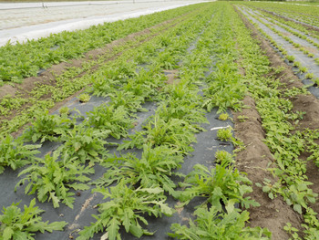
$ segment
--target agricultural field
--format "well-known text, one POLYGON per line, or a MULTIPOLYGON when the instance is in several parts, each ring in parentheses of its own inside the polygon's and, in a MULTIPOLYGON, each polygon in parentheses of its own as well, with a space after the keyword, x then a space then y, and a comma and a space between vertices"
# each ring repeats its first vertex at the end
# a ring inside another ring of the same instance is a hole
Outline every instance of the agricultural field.
POLYGON ((95 26, 85 30, 53 34, 48 37, 17 44, 7 44, 0 48, 0 204, 0 240, 21 239, 111 239, 237 239, 276 240, 301 239, 312 240, 319 239, 318 203, 319 183, 319 28, 318 24, 319 8, 314 5, 303 5, 255 2, 212 2, 195 4, 139 17, 95 26))

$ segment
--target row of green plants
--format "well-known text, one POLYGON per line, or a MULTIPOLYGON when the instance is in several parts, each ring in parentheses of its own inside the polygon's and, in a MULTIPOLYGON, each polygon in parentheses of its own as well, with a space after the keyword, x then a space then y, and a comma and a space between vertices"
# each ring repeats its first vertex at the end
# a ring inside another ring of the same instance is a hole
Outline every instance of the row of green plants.
POLYGON ((307 171, 306 162, 300 158, 301 154, 305 152, 304 146, 307 146, 308 140, 317 131, 305 130, 297 130, 299 121, 305 113, 303 112, 294 112, 292 103, 289 99, 295 95, 305 94, 304 90, 294 88, 289 90, 285 89, 280 81, 274 77, 269 76, 272 70, 275 73, 269 66, 269 61, 257 45, 257 41, 252 39, 249 32, 245 27, 242 22, 237 21, 238 29, 238 42, 241 52, 241 56, 245 59, 241 63, 245 70, 245 78, 249 91, 255 100, 257 109, 262 118, 262 125, 266 133, 265 142, 271 151, 276 161, 276 165, 272 166, 268 169, 272 174, 278 178, 278 182, 272 182, 266 178, 263 183, 258 183, 271 199, 281 195, 286 202, 290 206, 303 217, 303 232, 301 233, 288 222, 284 229, 291 235, 291 239, 301 239, 302 234, 304 239, 318 239, 319 234, 317 214, 309 205, 317 200, 318 194, 313 192, 310 187, 313 184, 307 180, 306 171, 307 171))
POLYGON ((266 10, 279 15, 279 16, 283 16, 294 20, 314 26, 318 27, 319 26, 319 22, 317 18, 319 11, 317 7, 310 6, 304 5, 282 4, 261 2, 259 3, 254 2, 250 2, 248 3, 244 3, 250 6, 254 6, 258 8, 266 10))
POLYGON ((255 9, 261 14, 269 18, 277 21, 286 26, 292 27, 290 28, 304 33, 304 35, 307 35, 314 38, 319 38, 319 32, 315 30, 305 26, 292 20, 288 20, 281 17, 277 15, 272 14, 259 8, 259 10, 256 9, 256 6, 249 6, 250 8, 255 9))
MULTIPOLYGON (((171 171, 180 167, 183 157, 193 148, 188 145, 196 140, 191 136, 198 131, 198 123, 205 122, 204 113, 201 107, 203 100, 198 93, 199 89, 197 85, 200 82, 193 82, 194 77, 204 74, 208 63, 206 54, 209 47, 204 41, 210 39, 212 27, 208 29, 198 42, 197 48, 189 59, 183 61, 184 65, 180 72, 177 85, 168 85, 164 91, 166 95, 154 116, 150 117, 144 126, 143 131, 130 136, 131 140, 120 145, 119 149, 130 147, 139 147, 143 149, 142 157, 138 159, 130 154, 119 157, 108 159, 105 166, 110 168, 98 185, 110 185, 116 180, 121 188, 126 176, 132 188, 159 186, 165 191, 185 204, 196 196, 207 196, 206 202, 200 206, 196 212, 197 218, 190 226, 175 224, 171 227, 174 232, 170 236, 180 239, 201 239, 206 237, 214 239, 221 237, 249 237, 253 239, 258 239, 271 234, 265 230, 244 228, 244 222, 249 218, 246 211, 242 213, 234 207, 234 203, 239 202, 248 206, 257 204, 248 198, 244 198, 242 194, 252 191, 250 187, 238 183, 244 183, 249 184, 249 180, 237 172, 225 159, 221 158, 221 164, 210 170, 201 165, 196 165, 191 173, 187 175, 182 185, 186 189, 182 191, 175 191, 176 185, 168 177, 177 174, 171 171), (220 200, 227 202, 227 212, 222 213, 222 207, 220 200), (192 63, 195 55, 199 60, 195 66, 192 63), (185 131, 180 132, 181 125, 185 131), (213 205, 209 210, 207 204, 213 205), (162 155, 166 155, 166 160, 163 159, 162 155), (199 44, 203 38, 203 45, 199 44), (201 60, 206 60, 203 65, 201 60), (189 121, 180 119, 189 119, 189 121), (195 106, 190 108, 187 106, 195 106)), ((107 230, 113 232, 118 231, 118 227, 113 228, 114 217, 118 220, 115 225, 120 225, 121 219, 127 232, 130 226, 124 222, 125 214, 119 214, 118 208, 122 207, 123 197, 119 198, 117 194, 117 200, 102 207, 100 215, 96 216, 97 221, 79 233, 83 239, 87 239, 105 227, 102 223, 106 218, 109 222, 107 230), (109 217, 112 213, 113 218, 109 217)), ((126 201, 128 197, 123 198, 127 207, 133 205, 126 201)), ((213 20, 211 27, 218 26, 213 20)), ((111 196, 107 190, 107 195, 103 192, 106 197, 111 196)), ((219 20, 223 19, 220 13, 219 20)), ((127 212, 122 209, 121 213, 127 212)), ((111 191, 115 191, 115 186, 111 191)))
POLYGON ((90 27, 89 29, 72 32, 64 32, 52 35, 46 38, 42 38, 38 40, 29 40, 25 43, 18 43, 13 45, 9 42, 4 46, 0 48, 0 62, 2 63, 0 67, 0 82, 1 86, 5 82, 13 82, 20 83, 25 77, 36 76, 39 70, 49 68, 52 64, 56 64, 65 61, 83 56, 84 53, 102 46, 113 41, 124 37, 131 33, 137 32, 162 22, 176 17, 192 10, 195 6, 187 6, 181 8, 165 11, 165 13, 161 12, 122 21, 122 20, 111 23, 105 23, 101 25, 90 27))
MULTIPOLYGON (((144 35, 133 41, 127 42, 124 46, 122 45, 112 48, 112 53, 103 55, 96 61, 88 62, 81 67, 68 69, 60 75, 55 77, 56 79, 56 84, 52 86, 51 85, 41 84, 35 87, 32 91, 32 96, 25 97, 21 96, 10 97, 10 96, 4 98, 1 102, 0 111, 8 114, 12 113, 16 114, 14 118, 6 120, 5 119, 1 121, 1 133, 10 133, 16 131, 31 120, 35 115, 37 110, 41 109, 43 111, 54 106, 55 103, 61 101, 90 84, 95 79, 91 78, 92 72, 90 69, 98 64, 101 69, 106 68, 105 59, 114 57, 121 52, 125 52, 113 62, 116 68, 120 70, 118 66, 125 65, 125 59, 131 59, 135 54, 132 48, 136 48, 140 45, 139 41, 144 41, 151 36, 167 30, 166 28, 175 27, 182 24, 186 18, 192 18, 204 10, 201 7, 200 9, 184 16, 180 19, 175 20, 167 26, 159 27, 152 30, 152 33, 144 35), (44 95, 51 95, 51 98, 40 98, 44 95), (85 75, 81 74, 84 70, 88 72, 85 75), (78 77, 79 74, 82 76, 78 77), (27 103, 27 105, 22 103, 27 103)), ((138 55, 141 58, 142 53, 138 55)))
MULTIPOLYGON (((313 85, 317 86, 319 82, 319 79, 315 77, 313 73, 308 72, 308 68, 304 66, 299 62, 295 61, 295 57, 291 55, 288 55, 287 52, 284 47, 280 45, 271 37, 261 29, 259 28, 257 23, 253 23, 263 35, 267 37, 272 45, 277 48, 280 53, 286 58, 289 63, 293 63, 294 67, 298 68, 300 73, 305 74, 305 78, 307 79, 311 79, 313 81, 313 85)), ((261 23, 268 27, 272 31, 277 34, 288 42, 308 56, 313 57, 308 50, 303 47, 299 44, 293 41, 287 36, 286 36, 278 30, 273 27, 269 24, 265 22, 255 15, 253 16, 251 13, 247 12, 245 13, 249 15, 249 16, 253 18, 258 20, 261 23)), ((317 61, 317 59, 314 60, 317 61)))
MULTIPOLYGON (((92 165, 97 161, 99 162, 106 157, 107 152, 104 147, 106 143, 104 139, 110 136, 117 138, 126 136, 128 129, 132 127, 134 118, 132 115, 137 109, 132 106, 132 99, 126 99, 127 95, 137 89, 139 84, 146 88, 162 86, 165 78, 161 77, 157 77, 152 81, 148 78, 138 82, 125 91, 124 98, 125 102, 118 101, 121 97, 115 98, 109 106, 103 105, 95 109, 88 115, 88 119, 86 124, 76 125, 75 121, 78 116, 72 119, 68 118, 65 112, 62 116, 45 114, 38 117, 33 126, 23 134, 22 138, 16 141, 8 137, 6 143, 2 142, 3 151, 11 150, 11 157, 19 156, 21 159, 19 166, 25 165, 23 161, 31 160, 33 164, 21 172, 20 175, 26 175, 17 186, 26 181, 29 182, 25 190, 31 193, 37 193, 38 200, 43 201, 51 200, 56 208, 60 201, 71 207, 74 200, 70 188, 83 190, 88 188, 87 182, 89 181, 88 175, 93 173, 92 165), (40 146, 28 145, 23 145, 23 141, 65 141, 63 146, 58 150, 54 152, 53 156, 46 155, 44 159, 34 159, 35 151, 26 151, 26 149, 35 149, 40 146), (22 149, 27 153, 20 155, 22 149), (64 157, 59 157, 62 153, 64 157), (88 165, 83 164, 88 161, 88 165), (16 147, 19 141, 20 145, 16 147)), ((158 200, 165 196, 159 194, 164 191, 161 189, 144 189, 140 191, 135 191, 139 200, 140 198, 139 192, 144 195, 148 192, 157 195, 144 196, 151 201, 158 200)), ((134 76, 127 75, 127 68, 123 68, 120 80, 122 81, 123 88, 129 85, 128 81, 134 76)), ((130 229, 134 235, 140 234, 133 223, 130 229)), ((135 102, 140 102, 139 105, 145 100, 139 96, 133 96, 135 102)), ((164 213, 167 206, 163 203, 157 205, 164 209, 159 211, 164 213)), ((6 223, 6 225, 18 225, 17 219, 10 223, 6 223)), ((143 203, 147 209, 153 209, 149 207, 152 203, 143 203)), ((159 74, 160 69, 155 66, 155 72, 159 74)), ((184 33, 189 36, 194 29, 184 33)), ((12 163, 6 165, 13 166, 15 165, 12 163)), ((27 228, 25 231, 33 232, 27 228)), ((190 27, 194 24, 186 24, 190 27)), ((148 77, 154 77, 154 73, 148 77)), ((149 91, 149 95, 155 92, 149 91)), ((116 94, 115 88, 113 90, 114 94, 116 94)), ((155 214, 155 210, 150 211, 155 214)), ((155 49, 159 46, 154 45, 155 49)), ((203 22, 198 21, 200 25, 203 22)), ((198 24, 193 27, 199 27, 198 24)), ((181 30, 187 30, 182 27, 181 30)), ((110 238, 113 236, 110 232, 110 238)))
MULTIPOLYGON (((314 46, 319 49, 319 43, 318 43, 311 39, 307 37, 304 33, 298 32, 289 27, 282 23, 274 20, 268 17, 267 16, 266 20, 280 27, 285 29, 285 30, 302 39, 305 40, 314 46)), ((301 51, 305 54, 312 58, 314 57, 314 54, 310 52, 302 46, 299 45, 301 44, 294 43, 289 37, 285 36, 285 40, 286 40, 290 43, 295 47, 301 51)), ((256 13, 260 16, 261 15, 264 19, 265 17, 265 16, 260 14, 260 12, 254 12, 256 13)), ((315 60, 318 65, 319 63, 319 58, 317 58, 313 60, 315 60)))
MULTIPOLYGON (((111 98, 109 105, 103 105, 93 111, 81 125, 76 125, 75 120, 62 116, 46 115, 24 134, 25 139, 37 141, 70 139, 70 144, 65 143, 52 156, 48 155, 38 163, 22 171, 34 176, 29 178, 31 185, 28 190, 37 192, 38 196, 44 196, 54 202, 57 194, 66 196, 63 200, 65 204, 72 204, 70 197, 72 193, 67 188, 86 189, 86 178, 92 165, 97 161, 108 169, 103 178, 96 182, 97 187, 93 191, 101 194, 110 201, 99 204, 99 215, 95 216, 96 222, 82 230, 78 239, 89 239, 97 232, 107 232, 102 236, 111 239, 120 239, 119 229, 121 228, 137 237, 153 234, 144 228, 148 224, 145 213, 156 217, 163 215, 171 216, 175 211, 167 205, 164 193, 169 194, 186 204, 196 196, 206 197, 206 201, 197 208, 195 221, 190 220, 190 226, 174 224, 170 235, 179 239, 201 239, 208 238, 219 239, 226 236, 233 239, 269 239, 270 234, 267 230, 258 228, 246 228, 245 224, 249 217, 249 213, 236 208, 234 204, 238 203, 246 207, 258 205, 243 195, 252 191, 249 180, 235 169, 231 155, 221 151, 216 154, 219 163, 213 170, 198 164, 186 177, 176 171, 181 166, 183 159, 192 149, 191 144, 196 141, 195 134, 203 130, 199 124, 207 122, 203 108, 205 100, 199 93, 201 87, 204 83, 205 73, 214 61, 208 57, 219 51, 218 62, 225 63, 221 57, 226 51, 232 52, 234 45, 233 34, 219 40, 216 34, 226 33, 231 25, 224 22, 226 3, 214 4, 218 10, 198 41, 191 54, 187 54, 187 48, 200 32, 201 27, 209 18, 188 24, 188 28, 181 28, 179 33, 189 37, 185 43, 182 35, 174 39, 161 39, 161 44, 166 46, 165 50, 174 61, 164 58, 167 63, 158 68, 158 64, 147 65, 156 75, 160 69, 174 66, 179 69, 178 79, 171 85, 164 84, 165 79, 158 77, 158 85, 149 79, 135 84, 129 80, 137 77, 124 70, 126 77, 120 78, 113 86, 126 93, 144 93, 143 97, 136 95, 127 101, 119 101, 111 96, 118 93, 109 87, 105 92, 93 85, 93 90, 98 94, 105 94, 111 98), (153 99, 139 89, 149 89, 149 86, 161 89, 157 97, 160 103, 155 115, 150 117, 143 126, 143 130, 129 136, 132 140, 119 145, 119 149, 136 146, 143 149, 141 158, 128 154, 110 157, 104 149, 105 156, 100 156, 102 149, 98 146, 112 144, 103 140, 108 136, 118 138, 127 136, 127 131, 132 125, 136 110, 144 99, 153 99), (177 191, 177 185, 169 178, 174 175, 184 178, 181 191, 177 191), (45 180, 45 187, 38 191, 32 182, 35 178, 45 180), (59 186, 60 191, 52 191, 52 183, 63 183, 63 179, 66 184, 59 186), (81 181, 74 187, 74 170, 81 181), (82 131, 99 131, 91 134, 81 134, 82 131), (116 181, 117 186, 105 188, 116 181), (50 123, 48 128, 44 127, 46 120, 50 123), (183 54, 187 55, 184 59, 177 58, 183 54), (47 164, 50 168, 39 169, 47 164), (91 136, 97 136, 97 143, 91 136), (44 171, 46 176, 38 177, 44 171), (182 62, 183 66, 179 67, 178 62, 182 62), (72 153, 64 155, 64 151, 72 153), (227 44, 232 40, 232 46, 227 44), (63 174, 63 171, 71 174, 63 174), (86 123, 86 127, 81 127, 86 123), (225 205, 225 210, 221 202, 225 205)), ((218 130, 217 136, 224 140, 231 140, 231 129, 218 130)), ((224 104, 217 105, 222 113, 225 109, 224 104)), ((162 63, 163 56, 158 53, 157 58, 162 63)), ((230 70, 226 67, 224 75, 230 70)), ((126 94, 120 98, 126 100, 126 94)), ((219 74, 223 74, 221 67, 219 74)), ((149 58, 153 63, 153 57, 149 58)))

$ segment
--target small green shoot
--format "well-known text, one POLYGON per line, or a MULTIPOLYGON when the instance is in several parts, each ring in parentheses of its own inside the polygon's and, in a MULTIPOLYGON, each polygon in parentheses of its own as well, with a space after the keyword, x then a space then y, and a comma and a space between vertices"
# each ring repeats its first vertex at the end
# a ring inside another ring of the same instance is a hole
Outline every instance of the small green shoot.
POLYGON ((215 154, 216 162, 219 163, 234 163, 234 160, 232 155, 226 151, 222 150, 218 150, 215 154))
POLYGON ((64 106, 59 109, 59 113, 61 116, 64 115, 69 115, 70 113, 70 109, 68 107, 64 106))
POLYGON ((306 67, 302 66, 299 68, 300 72, 304 73, 308 71, 308 69, 306 67))
POLYGON ((314 74, 312 73, 308 73, 305 75, 306 79, 313 79, 314 78, 314 74))
POLYGON ((228 128, 220 129, 217 131, 217 138, 222 141, 228 141, 232 139, 232 128, 230 127, 226 127, 228 128))
POLYGON ((80 95, 79 94, 78 98, 81 103, 85 103, 89 101, 91 97, 90 96, 90 95, 85 93, 80 95))
POLYGON ((227 121, 225 120, 229 119, 229 115, 226 113, 222 113, 224 114, 220 114, 218 118, 218 119, 222 121, 227 121))
POLYGON ((241 122, 244 122, 249 119, 249 117, 244 115, 240 115, 236 118, 241 122))
POLYGON ((289 62, 294 62, 295 58, 295 57, 291 55, 287 55, 286 58, 289 62))

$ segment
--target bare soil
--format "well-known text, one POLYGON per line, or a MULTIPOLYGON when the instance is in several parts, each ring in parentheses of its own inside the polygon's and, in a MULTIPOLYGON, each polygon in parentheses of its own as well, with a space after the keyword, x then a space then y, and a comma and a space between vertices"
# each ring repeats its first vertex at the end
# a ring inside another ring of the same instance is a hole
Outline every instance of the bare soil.
POLYGON ((271 180, 273 184, 277 180, 269 171, 265 170, 270 167, 274 159, 270 151, 263 141, 265 137, 264 131, 262 128, 260 115, 256 109, 254 100, 250 97, 246 96, 243 101, 245 105, 249 107, 244 109, 240 112, 234 112, 235 132, 236 137, 245 143, 245 149, 237 154, 236 159, 238 169, 242 172, 246 172, 248 177, 253 183, 253 192, 249 196, 260 204, 260 207, 254 207, 247 210, 250 212, 250 221, 249 226, 267 228, 272 232, 272 240, 278 240, 289 239, 289 235, 282 228, 290 221, 294 227, 299 228, 301 220, 299 215, 290 208, 281 197, 278 197, 273 200, 270 199, 267 194, 263 192, 261 188, 256 186, 255 183, 263 183, 265 178, 271 180), (243 122, 239 121, 238 118, 241 114, 249 118, 243 122))
MULTIPOLYGON (((273 161, 273 157, 263 142, 264 133, 260 124, 261 120, 254 106, 254 102, 251 98, 247 97, 244 100, 245 105, 251 106, 240 113, 235 113, 235 122, 236 136, 244 142, 247 146, 245 150, 239 153, 237 157, 239 170, 247 172, 249 178, 253 183, 260 182, 265 178, 277 180, 266 171, 267 165, 273 161), (242 123, 237 120, 238 115, 245 115, 249 117, 247 121, 242 123)), ((254 186, 254 192, 251 194, 252 198, 260 203, 262 207, 253 208, 249 210, 251 214, 250 225, 255 226, 268 227, 273 235, 273 239, 289 239, 289 237, 283 228, 288 222, 301 231, 302 216, 292 210, 280 197, 270 201, 267 195, 263 193, 261 189, 254 186)), ((252 32, 251 36, 258 40, 260 46, 265 52, 271 63, 270 67, 284 67, 284 71, 279 74, 274 74, 283 84, 280 90, 290 89, 294 87, 301 88, 304 86, 293 72, 291 67, 286 64, 270 44, 261 35, 249 21, 240 13, 239 13, 245 24, 252 32)), ((307 95, 298 95, 290 99, 293 104, 293 111, 302 111, 306 113, 297 126, 297 130, 312 129, 319 129, 319 100, 311 94, 307 95)), ((306 175, 313 184, 311 187, 315 193, 319 193, 319 176, 317 166, 312 162, 308 162, 306 175)), ((319 202, 310 205, 317 212, 319 212, 319 202)), ((299 158, 305 161, 309 154, 305 152, 299 158)))

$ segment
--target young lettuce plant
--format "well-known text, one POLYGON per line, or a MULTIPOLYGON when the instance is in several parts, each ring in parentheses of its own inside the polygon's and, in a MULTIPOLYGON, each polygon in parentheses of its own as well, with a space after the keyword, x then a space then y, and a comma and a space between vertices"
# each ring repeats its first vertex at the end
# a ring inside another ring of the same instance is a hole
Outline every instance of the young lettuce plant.
POLYGON ((58 153, 54 151, 53 156, 46 155, 44 159, 38 159, 38 161, 34 161, 32 165, 20 172, 18 176, 27 175, 17 183, 15 191, 19 185, 24 185, 26 181, 28 184, 25 188, 25 193, 30 195, 36 193, 37 193, 37 197, 40 202, 52 201, 53 205, 55 208, 59 207, 59 202, 65 203, 68 207, 73 208, 74 197, 73 199, 74 192, 69 192, 71 188, 75 190, 86 190, 90 188, 84 183, 90 181, 90 178, 86 176, 95 172, 93 168, 83 166, 79 162, 72 159, 65 161, 58 160, 58 153))
POLYGON ((40 152, 36 150, 42 146, 40 145, 24 145, 22 138, 19 138, 15 139, 10 135, 5 136, 7 137, 0 137, 0 174, 3 172, 5 167, 11 167, 11 169, 15 170, 34 160, 34 155, 40 152))
POLYGON ((139 159, 131 153, 120 157, 108 158, 102 165, 107 168, 109 168, 102 178, 96 182, 99 185, 105 185, 107 186, 111 184, 115 181, 119 182, 124 178, 129 179, 129 183, 133 185, 137 185, 143 188, 147 188, 157 186, 162 188, 173 196, 175 196, 175 191, 176 185, 170 178, 171 176, 176 175, 181 176, 181 174, 177 174, 172 170, 180 168, 183 161, 183 156, 176 150, 172 149, 165 145, 152 148, 150 144, 143 146, 143 151, 141 159, 139 159))
POLYGON ((208 210, 202 207, 198 208, 194 213, 197 218, 194 222, 190 219, 189 223, 189 227, 185 225, 181 225, 176 223, 171 225, 171 230, 175 233, 168 233, 169 236, 175 239, 189 240, 190 239, 198 240, 203 239, 226 239, 247 240, 245 239, 254 240, 271 240, 271 233, 269 230, 258 227, 254 228, 246 227, 246 223, 249 219, 249 212, 245 211, 241 212, 240 209, 235 208, 233 201, 228 201, 225 207, 226 208, 226 212, 218 210, 214 205, 208 210))
POLYGON ((110 188, 110 192, 107 188, 99 188, 92 190, 103 195, 104 199, 109 198, 109 201, 98 205, 100 214, 98 216, 94 215, 92 216, 97 220, 89 226, 84 228, 79 234, 78 240, 85 240, 90 239, 98 232, 106 232, 103 236, 107 236, 109 240, 117 240, 121 239, 120 233, 119 231, 120 227, 124 227, 125 231, 130 233, 134 236, 140 238, 143 234, 147 235, 151 235, 153 234, 142 227, 141 224, 147 227, 148 223, 142 214, 142 213, 147 214, 150 216, 159 217, 163 214, 170 217, 175 211, 165 203, 166 198, 162 189, 158 187, 131 189, 126 186, 125 181, 121 181, 117 186, 110 188))
POLYGON ((68 223, 63 221, 59 222, 53 222, 49 224, 49 222, 42 222, 42 217, 39 215, 45 211, 35 206, 36 202, 35 199, 31 200, 29 207, 25 205, 23 211, 18 207, 20 203, 14 203, 7 208, 3 207, 2 213, 0 216, 0 235, 1 239, 6 240, 17 239, 23 239, 34 240, 34 236, 36 232, 44 233, 45 231, 49 232, 56 231, 62 231, 63 229, 68 223))

